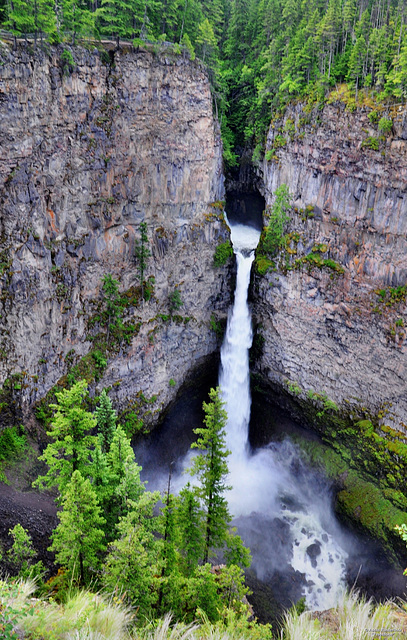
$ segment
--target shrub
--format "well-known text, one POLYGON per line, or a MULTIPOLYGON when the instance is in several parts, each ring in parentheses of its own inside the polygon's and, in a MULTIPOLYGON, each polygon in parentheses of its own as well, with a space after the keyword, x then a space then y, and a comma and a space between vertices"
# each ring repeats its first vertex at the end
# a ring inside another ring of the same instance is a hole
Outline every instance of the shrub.
POLYGON ((393 121, 390 119, 383 117, 379 121, 378 125, 378 129, 385 134, 389 133, 392 129, 393 125, 393 121))
POLYGON ((214 256, 214 266, 219 267, 224 266, 228 260, 233 254, 233 249, 230 241, 219 244, 216 248, 214 256))
POLYGON ((154 294, 155 289, 154 284, 155 286, 155 277, 150 275, 146 282, 144 280, 143 286, 144 290, 143 291, 143 298, 146 302, 150 300, 154 294))
POLYGON ((372 110, 368 115, 368 117, 369 121, 373 124, 377 124, 379 120, 379 115, 377 111, 376 110, 372 110))
POLYGON ((223 337, 223 329, 222 325, 220 321, 216 319, 216 318, 213 313, 210 318, 210 327, 220 339, 221 338, 223 337))
POLYGON ((256 271, 259 275, 264 276, 269 270, 273 270, 275 267, 275 263, 265 256, 261 254, 257 255, 256 256, 255 263, 255 267, 256 271))
POLYGON ((288 212, 290 208, 291 198, 288 188, 286 184, 281 184, 276 190, 274 194, 275 198, 268 215, 269 220, 263 236, 261 244, 263 251, 269 254, 273 254, 282 246, 284 229, 289 219, 288 212))
POLYGON ((287 143, 287 139, 283 136, 281 134, 277 134, 274 139, 274 148, 277 149, 284 147, 287 143))
POLYGON ((169 302, 170 312, 173 313, 173 312, 178 310, 182 305, 183 307, 183 303, 181 299, 180 293, 178 288, 175 288, 169 295, 169 302))
POLYGON ((362 142, 361 148, 368 148, 377 151, 379 150, 379 139, 373 136, 369 136, 364 140, 362 142))
MULTIPOLYGON (((18 427, 16 426, 12 426, 4 429, 0 434, 0 462, 9 461, 23 453, 27 445, 27 440, 25 435, 23 426, 18 427)), ((4 482, 4 475, 2 472, 0 466, 0 480, 2 477, 4 482)))

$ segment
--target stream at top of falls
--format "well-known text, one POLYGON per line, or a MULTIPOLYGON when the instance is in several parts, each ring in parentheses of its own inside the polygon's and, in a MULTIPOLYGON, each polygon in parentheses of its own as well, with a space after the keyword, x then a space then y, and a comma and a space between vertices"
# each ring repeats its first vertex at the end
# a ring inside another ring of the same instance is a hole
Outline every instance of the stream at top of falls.
POLYGON ((301 462, 295 446, 288 440, 265 447, 251 454, 248 439, 251 406, 250 387, 249 352, 252 342, 252 327, 248 296, 251 268, 260 234, 256 229, 240 225, 231 225, 231 238, 237 262, 236 286, 233 306, 229 315, 225 337, 221 350, 221 364, 219 382, 227 414, 226 443, 231 453, 228 460, 231 490, 228 499, 231 512, 240 521, 239 532, 250 548, 254 546, 249 533, 244 531, 244 521, 247 517, 254 522, 259 516, 263 521, 260 559, 254 552, 254 567, 259 578, 276 565, 275 552, 279 545, 276 539, 275 520, 279 521, 291 548, 285 551, 292 568, 305 576, 302 590, 308 609, 326 609, 335 605, 345 586, 346 564, 347 553, 338 542, 339 529, 336 525, 331 506, 331 499, 328 491, 321 493, 301 462))

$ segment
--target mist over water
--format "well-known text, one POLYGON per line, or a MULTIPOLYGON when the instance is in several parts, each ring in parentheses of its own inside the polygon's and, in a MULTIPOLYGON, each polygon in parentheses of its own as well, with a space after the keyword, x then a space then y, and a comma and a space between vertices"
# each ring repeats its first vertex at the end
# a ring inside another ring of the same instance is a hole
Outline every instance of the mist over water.
MULTIPOLYGON (((227 446, 232 452, 228 460, 230 472, 229 484, 234 488, 227 494, 231 513, 239 534, 252 552, 253 561, 246 578, 254 593, 251 599, 260 620, 271 621, 282 608, 289 607, 304 594, 309 609, 326 609, 334 605, 345 584, 345 575, 349 586, 356 584, 370 595, 386 598, 400 596, 405 592, 405 581, 401 571, 393 570, 386 561, 381 548, 340 525, 334 515, 330 485, 326 479, 304 463, 300 450, 285 434, 298 433, 301 438, 305 434, 300 425, 294 423, 257 393, 254 421, 260 431, 265 428, 275 440, 268 445, 253 451, 248 444, 248 431, 251 409, 248 351, 252 341, 251 319, 247 296, 254 250, 260 236, 256 228, 232 224, 232 237, 237 263, 235 302, 230 312, 224 343, 222 347, 219 380, 228 413, 227 446)), ((137 460, 143 466, 142 478, 148 482, 148 489, 166 491, 170 467, 172 471, 172 490, 176 493, 192 478, 184 472, 191 464, 191 457, 197 453, 189 449, 194 428, 202 426, 202 402, 207 399, 207 390, 216 384, 216 369, 209 377, 188 387, 169 411, 159 429, 153 431, 137 451, 137 460)))
POLYGON ((231 236, 237 263, 237 272, 234 304, 229 316, 225 338, 221 351, 221 367, 219 381, 228 417, 226 442, 231 454, 228 462, 230 473, 229 483, 233 488, 228 495, 230 509, 236 520, 240 534, 252 551, 254 568, 260 580, 271 578, 276 571, 283 573, 288 564, 302 575, 302 593, 310 609, 327 609, 334 605, 345 585, 347 551, 345 538, 333 515, 329 490, 326 483, 317 480, 306 468, 296 447, 288 440, 270 445, 251 454, 248 444, 248 431, 251 401, 250 395, 249 352, 252 341, 251 316, 247 298, 251 267, 260 232, 251 227, 231 224, 231 236))

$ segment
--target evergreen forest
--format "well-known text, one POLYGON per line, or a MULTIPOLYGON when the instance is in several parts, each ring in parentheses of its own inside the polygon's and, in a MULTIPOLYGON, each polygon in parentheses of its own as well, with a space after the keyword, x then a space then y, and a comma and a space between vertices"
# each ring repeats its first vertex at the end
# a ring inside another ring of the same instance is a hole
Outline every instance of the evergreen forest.
POLYGON ((188 52, 193 60, 196 55, 207 66, 212 85, 215 107, 221 123, 226 164, 230 166, 236 164, 243 145, 254 150, 254 161, 259 160, 264 149, 266 131, 274 114, 280 112, 288 102, 298 99, 321 105, 332 90, 345 84, 348 105, 355 108, 358 100, 369 99, 369 106, 397 104, 405 100, 407 93, 407 6, 399 0, 258 0, 114 0, 0 0, 0 24, 17 38, 30 37, 43 42, 72 44, 108 39, 129 41, 136 47, 149 43, 171 44, 176 53, 188 52))

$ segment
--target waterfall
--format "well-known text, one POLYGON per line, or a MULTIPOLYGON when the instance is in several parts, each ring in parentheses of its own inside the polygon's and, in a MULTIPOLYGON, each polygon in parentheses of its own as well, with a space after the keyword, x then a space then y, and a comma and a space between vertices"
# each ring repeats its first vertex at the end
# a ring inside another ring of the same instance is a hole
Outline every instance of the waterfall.
POLYGON ((259 240, 260 232, 252 228, 241 225, 232 226, 232 243, 236 254, 237 268, 236 284, 233 307, 229 314, 226 333, 221 352, 221 366, 219 382, 228 418, 226 443, 234 458, 243 459, 246 454, 248 430, 251 403, 250 390, 249 363, 249 352, 252 342, 252 333, 251 316, 247 298, 252 263, 254 259, 254 250, 259 240))
POLYGON ((236 288, 233 308, 229 314, 225 338, 221 350, 221 363, 219 383, 228 416, 226 442, 231 454, 228 462, 232 489, 229 498, 230 511, 239 519, 239 532, 253 552, 253 565, 259 578, 271 577, 281 562, 279 555, 286 555, 290 566, 304 576, 303 594, 310 609, 326 609, 335 605, 344 587, 347 553, 337 540, 343 539, 343 534, 333 515, 329 491, 326 485, 320 486, 301 460, 300 452, 289 440, 272 444, 251 455, 248 446, 248 431, 251 403, 248 353, 252 342, 251 316, 247 298, 251 267, 261 232, 247 226, 231 224, 231 238, 237 262, 236 288), (289 531, 283 542, 277 542, 275 535, 276 521, 289 531))

